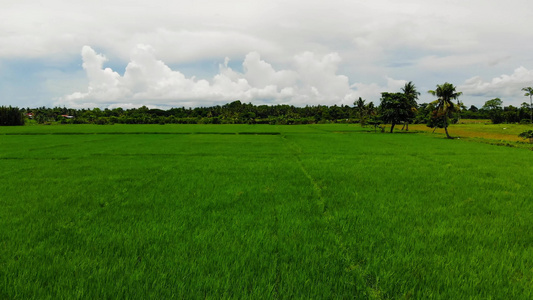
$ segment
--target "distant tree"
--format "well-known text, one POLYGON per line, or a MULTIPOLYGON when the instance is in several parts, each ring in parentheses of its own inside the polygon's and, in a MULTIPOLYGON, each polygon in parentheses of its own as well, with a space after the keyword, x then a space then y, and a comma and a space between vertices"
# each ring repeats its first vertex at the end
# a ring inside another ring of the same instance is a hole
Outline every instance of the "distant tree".
POLYGON ((367 115, 369 119, 377 119, 378 111, 378 110, 375 106, 373 102, 369 102, 365 107, 367 115))
POLYGON ((441 115, 439 115, 439 112, 436 107, 436 104, 432 102, 433 103, 429 103, 425 110, 430 112, 429 113, 427 119, 427 126, 431 128, 434 128, 433 133, 438 128, 444 128, 444 121, 441 115))
POLYGON ((0 126, 15 126, 24 125, 25 121, 25 117, 22 111, 17 107, 11 107, 1 106, 0 109, 0 126))
POLYGON ((368 120, 368 124, 372 125, 374 128, 374 133, 375 131, 376 133, 378 126, 379 128, 382 123, 382 122, 379 118, 373 117, 372 117, 368 120))
POLYGON ((472 105, 471 106, 468 110, 474 113, 477 112, 479 111, 477 110, 479 110, 476 106, 472 105))
POLYGON ((464 103, 458 100, 456 106, 457 104, 457 108, 456 118, 458 122, 461 118, 461 112, 467 110, 467 108, 464 104, 464 103))
POLYGON ((502 106, 503 102, 500 98, 495 98, 490 100, 486 101, 482 108, 482 110, 486 112, 493 123, 496 124, 502 123, 504 121, 503 112, 502 106))
POLYGON ((520 112, 519 108, 510 105, 503 108, 503 117, 506 123, 516 123, 520 122, 520 112))
POLYGON ((523 95, 525 96, 529 96, 530 98, 530 123, 533 123, 533 99, 532 101, 533 93, 533 87, 526 87, 522 88, 522 92, 523 91, 527 92, 523 95))
POLYGON ((422 103, 418 105, 418 106, 416 114, 414 121, 415 124, 427 124, 429 120, 431 113, 431 108, 429 104, 427 103, 422 103))
POLYGON ((468 108, 464 107, 463 112, 462 110, 461 115, 463 118, 470 119, 481 119, 482 117, 482 111, 477 107, 473 105, 472 105, 468 108))
POLYGON ((411 80, 410 82, 406 83, 402 89, 401 89, 404 95, 405 95, 404 100, 405 102, 406 100, 406 106, 410 106, 410 112, 406 115, 406 119, 404 120, 405 124, 405 128, 407 132, 410 119, 414 118, 417 110, 417 104, 416 100, 417 100, 420 94, 417 90, 415 85, 414 85, 411 80))
POLYGON ((395 125, 407 119, 410 113, 411 107, 406 99, 405 94, 401 93, 393 93, 383 92, 379 109, 383 122, 391 122, 391 128, 390 132, 392 133, 395 125))
POLYGON ((519 110, 519 117, 520 121, 518 122, 525 124, 529 124, 531 123, 530 116, 530 104, 526 103, 528 102, 523 102, 518 110, 519 110))
MULTIPOLYGON (((337 120, 342 119, 344 117, 342 108, 336 105, 334 105, 329 108, 329 112, 330 118, 332 121, 337 122, 337 120)), ((296 117, 298 116, 293 116, 296 117)))
POLYGON ((364 127, 366 124, 368 116, 367 107, 365 104, 365 100, 363 100, 360 96, 354 103, 355 106, 357 111, 357 116, 359 120, 361 126, 364 127))
POLYGON ((256 114, 253 112, 247 112, 243 114, 242 115, 242 123, 251 124, 255 124, 255 122, 256 114))
POLYGON ((449 134, 447 128, 449 123, 449 119, 453 114, 455 112, 459 111, 460 107, 452 102, 453 99, 457 99, 462 93, 456 91, 456 87, 452 84, 445 82, 443 85, 437 85, 437 90, 430 90, 427 92, 439 98, 431 103, 435 104, 436 112, 436 117, 442 118, 444 124, 443 125, 447 138, 453 139, 449 134))
POLYGON ((491 110, 502 109, 502 107, 503 101, 499 98, 496 98, 486 101, 482 108, 483 109, 487 110, 491 110))

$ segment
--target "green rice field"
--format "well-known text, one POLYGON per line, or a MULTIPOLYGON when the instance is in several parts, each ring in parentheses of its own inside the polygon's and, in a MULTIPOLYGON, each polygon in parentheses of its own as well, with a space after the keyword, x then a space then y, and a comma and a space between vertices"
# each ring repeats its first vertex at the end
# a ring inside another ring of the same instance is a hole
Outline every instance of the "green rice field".
POLYGON ((285 126, 263 125, 84 125, 0 127, 0 299, 298 299, 533 299, 533 153, 528 149, 497 146, 463 140, 447 140, 440 135, 418 134, 386 134, 370 132, 356 124, 285 126))

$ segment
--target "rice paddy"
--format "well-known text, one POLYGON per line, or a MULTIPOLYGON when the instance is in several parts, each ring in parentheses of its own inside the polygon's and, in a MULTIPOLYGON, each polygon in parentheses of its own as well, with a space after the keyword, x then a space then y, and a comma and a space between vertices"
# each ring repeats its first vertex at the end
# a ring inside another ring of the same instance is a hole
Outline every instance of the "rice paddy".
POLYGON ((38 126, 0 129, 0 291, 0 298, 10 299, 181 298, 220 298, 287 299, 294 298, 421 299, 531 299, 533 295, 533 204, 531 200, 533 161, 530 150, 444 139, 439 135, 374 133, 355 125, 334 124, 301 126, 238 125, 188 125, 38 126))

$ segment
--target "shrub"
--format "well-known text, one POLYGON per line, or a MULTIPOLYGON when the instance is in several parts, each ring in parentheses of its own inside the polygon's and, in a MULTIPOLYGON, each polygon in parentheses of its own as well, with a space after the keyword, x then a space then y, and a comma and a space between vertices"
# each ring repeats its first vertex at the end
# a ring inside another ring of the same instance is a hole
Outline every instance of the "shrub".
POLYGON ((500 124, 504 122, 505 121, 504 117, 501 113, 495 112, 492 114, 491 114, 490 118, 493 124, 500 124))
POLYGON ((94 120, 94 124, 101 125, 107 125, 109 123, 107 118, 105 117, 100 117, 94 120))
POLYGON ((529 131, 525 131, 519 134, 519 137, 521 137, 525 139, 529 139, 529 142, 532 143, 533 143, 533 130, 527 130, 529 131))
POLYGON ((9 106, 10 107, 1 106, 0 109, 0 126, 17 126, 24 125, 25 121, 25 119, 24 115, 21 110, 17 107, 13 107, 9 106))

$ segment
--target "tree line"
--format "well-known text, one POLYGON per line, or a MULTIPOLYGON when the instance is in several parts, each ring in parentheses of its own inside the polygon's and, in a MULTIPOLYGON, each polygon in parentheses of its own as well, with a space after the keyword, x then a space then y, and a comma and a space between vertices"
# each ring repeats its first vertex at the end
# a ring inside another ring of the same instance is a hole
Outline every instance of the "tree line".
MULTIPOLYGON (((468 108, 458 99, 461 94, 454 85, 447 82, 428 92, 438 98, 430 103, 417 103, 420 93, 412 82, 408 82, 397 92, 382 92, 379 106, 360 98, 355 101, 353 106, 343 105, 326 106, 322 105, 299 107, 284 104, 276 105, 255 105, 251 103, 242 103, 239 99, 227 104, 208 107, 159 109, 144 106, 130 109, 117 108, 111 109, 74 109, 62 107, 46 108, 48 107, 26 108, 0 107, 0 125, 23 125, 25 119, 40 124, 143 124, 274 124, 281 125, 335 123, 359 123, 363 126, 370 125, 376 128, 384 124, 391 124, 391 133, 395 126, 401 124, 403 129, 408 130, 409 124, 425 124, 433 128, 444 128, 448 136, 447 129, 448 125, 456 122, 460 119, 489 119, 494 123, 531 123, 533 117, 531 104, 524 103, 519 107, 503 106, 503 101, 498 98, 489 100, 480 108, 473 105, 468 108)), ((525 94, 531 98, 533 88, 524 88, 525 94)))
POLYGON ((4 106, 0 106, 0 126, 11 126, 24 125, 25 121, 25 116, 23 112, 19 108, 10 106, 8 107, 4 106))

